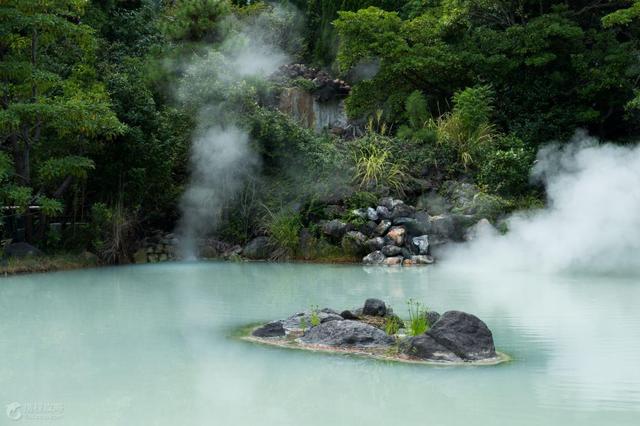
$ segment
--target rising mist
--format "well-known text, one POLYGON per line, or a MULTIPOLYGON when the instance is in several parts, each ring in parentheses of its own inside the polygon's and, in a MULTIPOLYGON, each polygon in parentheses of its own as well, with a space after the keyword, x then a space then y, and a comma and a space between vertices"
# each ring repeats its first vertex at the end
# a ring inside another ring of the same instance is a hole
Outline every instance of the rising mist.
POLYGON ((494 229, 481 229, 477 238, 469 244, 451 249, 445 257, 445 263, 451 266, 465 266, 482 269, 539 271, 543 272, 584 271, 608 273, 636 271, 640 270, 640 167, 640 147, 603 144, 579 131, 567 145, 553 144, 540 149, 531 178, 546 185, 549 207, 532 213, 514 214, 508 221, 509 233, 500 236, 494 229))
POLYGON ((191 148, 190 165, 190 178, 180 203, 182 215, 177 228, 182 257, 189 259, 197 256, 197 240, 218 228, 223 209, 243 187, 248 177, 258 172, 260 162, 256 153, 251 151, 249 133, 239 126, 233 104, 235 96, 240 96, 251 87, 245 80, 266 78, 289 60, 287 55, 273 43, 272 35, 266 33, 268 26, 259 24, 249 27, 236 21, 231 24, 238 30, 228 35, 218 47, 209 49, 206 53, 193 56, 184 68, 183 77, 177 89, 177 97, 182 103, 198 105, 197 121, 191 148))

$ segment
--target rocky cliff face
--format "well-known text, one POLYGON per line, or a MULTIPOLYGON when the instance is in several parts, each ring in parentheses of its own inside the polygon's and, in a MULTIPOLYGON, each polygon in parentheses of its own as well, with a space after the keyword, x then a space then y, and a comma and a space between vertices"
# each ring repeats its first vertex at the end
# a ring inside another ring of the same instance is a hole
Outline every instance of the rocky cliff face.
POLYGON ((339 79, 334 79, 327 73, 302 64, 291 64, 281 67, 277 73, 272 76, 272 80, 283 86, 279 99, 278 106, 279 110, 289 115, 306 127, 319 132, 327 130, 341 134, 349 128, 349 123, 345 112, 344 101, 351 89, 347 83, 339 79))

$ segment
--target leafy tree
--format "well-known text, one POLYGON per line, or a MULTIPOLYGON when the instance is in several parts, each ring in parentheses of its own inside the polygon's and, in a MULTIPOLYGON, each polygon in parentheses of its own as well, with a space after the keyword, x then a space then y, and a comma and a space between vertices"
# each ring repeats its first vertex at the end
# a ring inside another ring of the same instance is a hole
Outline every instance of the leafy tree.
POLYGON ((475 0, 444 0, 436 2, 424 2, 405 19, 400 14, 375 8, 362 9, 356 12, 341 12, 334 24, 340 37, 338 60, 341 69, 346 72, 362 61, 379 58, 380 69, 374 77, 356 84, 347 102, 348 113, 353 117, 365 117, 382 107, 390 121, 402 122, 407 98, 416 90, 428 94, 427 103, 441 113, 446 111, 454 93, 466 87, 489 83, 494 90, 496 104, 501 106, 494 113, 494 119, 503 130, 517 133, 528 144, 537 144, 569 135, 578 127, 586 127, 603 137, 612 138, 626 137, 639 130, 627 112, 636 105, 637 85, 640 77, 638 23, 631 19, 636 2, 628 9, 622 9, 627 2, 580 1, 576 2, 518 2, 475 0), (602 27, 603 19, 607 26, 619 21, 623 26, 602 27))
MULTIPOLYGON (((26 239, 32 240, 32 220, 28 205, 40 204, 42 214, 58 214, 62 211, 61 198, 72 184, 85 179, 93 164, 84 154, 95 141, 111 138, 123 132, 124 127, 112 112, 109 97, 103 85, 97 82, 94 67, 95 39, 91 28, 79 22, 86 4, 83 0, 40 1, 36 0, 4 0, 0 6, 0 79, 2 86, 2 109, 0 113, 1 146, 11 154, 14 167, 14 176, 5 194, 7 201, 16 205, 25 213, 26 239)), ((43 217, 40 223, 43 232, 44 221, 43 217)))

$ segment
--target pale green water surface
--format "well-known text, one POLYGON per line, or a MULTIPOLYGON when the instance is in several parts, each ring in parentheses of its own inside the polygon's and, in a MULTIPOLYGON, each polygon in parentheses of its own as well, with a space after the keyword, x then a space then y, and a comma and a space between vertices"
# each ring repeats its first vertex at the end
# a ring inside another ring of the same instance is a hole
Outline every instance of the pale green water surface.
POLYGON ((537 276, 533 274, 485 275, 435 268, 398 269, 286 264, 170 263, 161 265, 113 268, 2 278, 0 286, 0 425, 324 425, 640 425, 640 277, 537 276), (255 345, 229 337, 244 324, 283 317, 312 305, 346 308, 360 305, 368 297, 379 297, 389 302, 403 316, 407 298, 421 299, 438 311, 454 309, 470 311, 485 320, 494 333, 497 348, 513 357, 510 363, 488 367, 440 367, 398 364, 347 356, 321 354, 255 345))

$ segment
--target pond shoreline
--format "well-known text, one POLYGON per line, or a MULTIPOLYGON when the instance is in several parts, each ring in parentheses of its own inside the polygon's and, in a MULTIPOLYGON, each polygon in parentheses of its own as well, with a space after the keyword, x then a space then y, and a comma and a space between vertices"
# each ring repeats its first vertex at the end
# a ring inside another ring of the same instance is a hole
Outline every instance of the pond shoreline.
POLYGON ((94 268, 108 265, 102 265, 95 256, 89 253, 75 254, 66 253, 57 255, 49 255, 34 257, 13 258, 3 259, 0 262, 0 276, 6 277, 10 276, 31 274, 52 272, 94 268))
POLYGON ((313 344, 306 344, 290 340, 257 337, 250 334, 259 327, 251 327, 247 333, 247 328, 244 328, 242 333, 238 334, 236 337, 244 341, 257 344, 280 348, 338 355, 349 355, 364 358, 368 358, 380 361, 445 367, 472 366, 492 366, 502 364, 513 360, 510 356, 502 352, 496 351, 496 357, 489 359, 474 361, 465 361, 457 362, 424 360, 406 355, 401 353, 391 353, 387 350, 383 351, 366 350, 362 348, 333 347, 313 344))
MULTIPOLYGON (((149 263, 123 263, 114 265, 110 265, 101 263, 94 257, 83 254, 62 254, 60 255, 48 255, 36 257, 18 258, 11 258, 2 260, 0 264, 0 277, 73 270, 116 266, 141 265, 149 265, 149 263)), ((210 262, 219 261, 233 263, 282 263, 305 264, 344 265, 363 265, 356 259, 310 259, 266 260, 253 260, 249 259, 235 260, 228 260, 220 258, 205 258, 197 261, 210 262)), ((163 264, 179 262, 181 260, 168 260, 155 263, 156 264, 163 264)))

